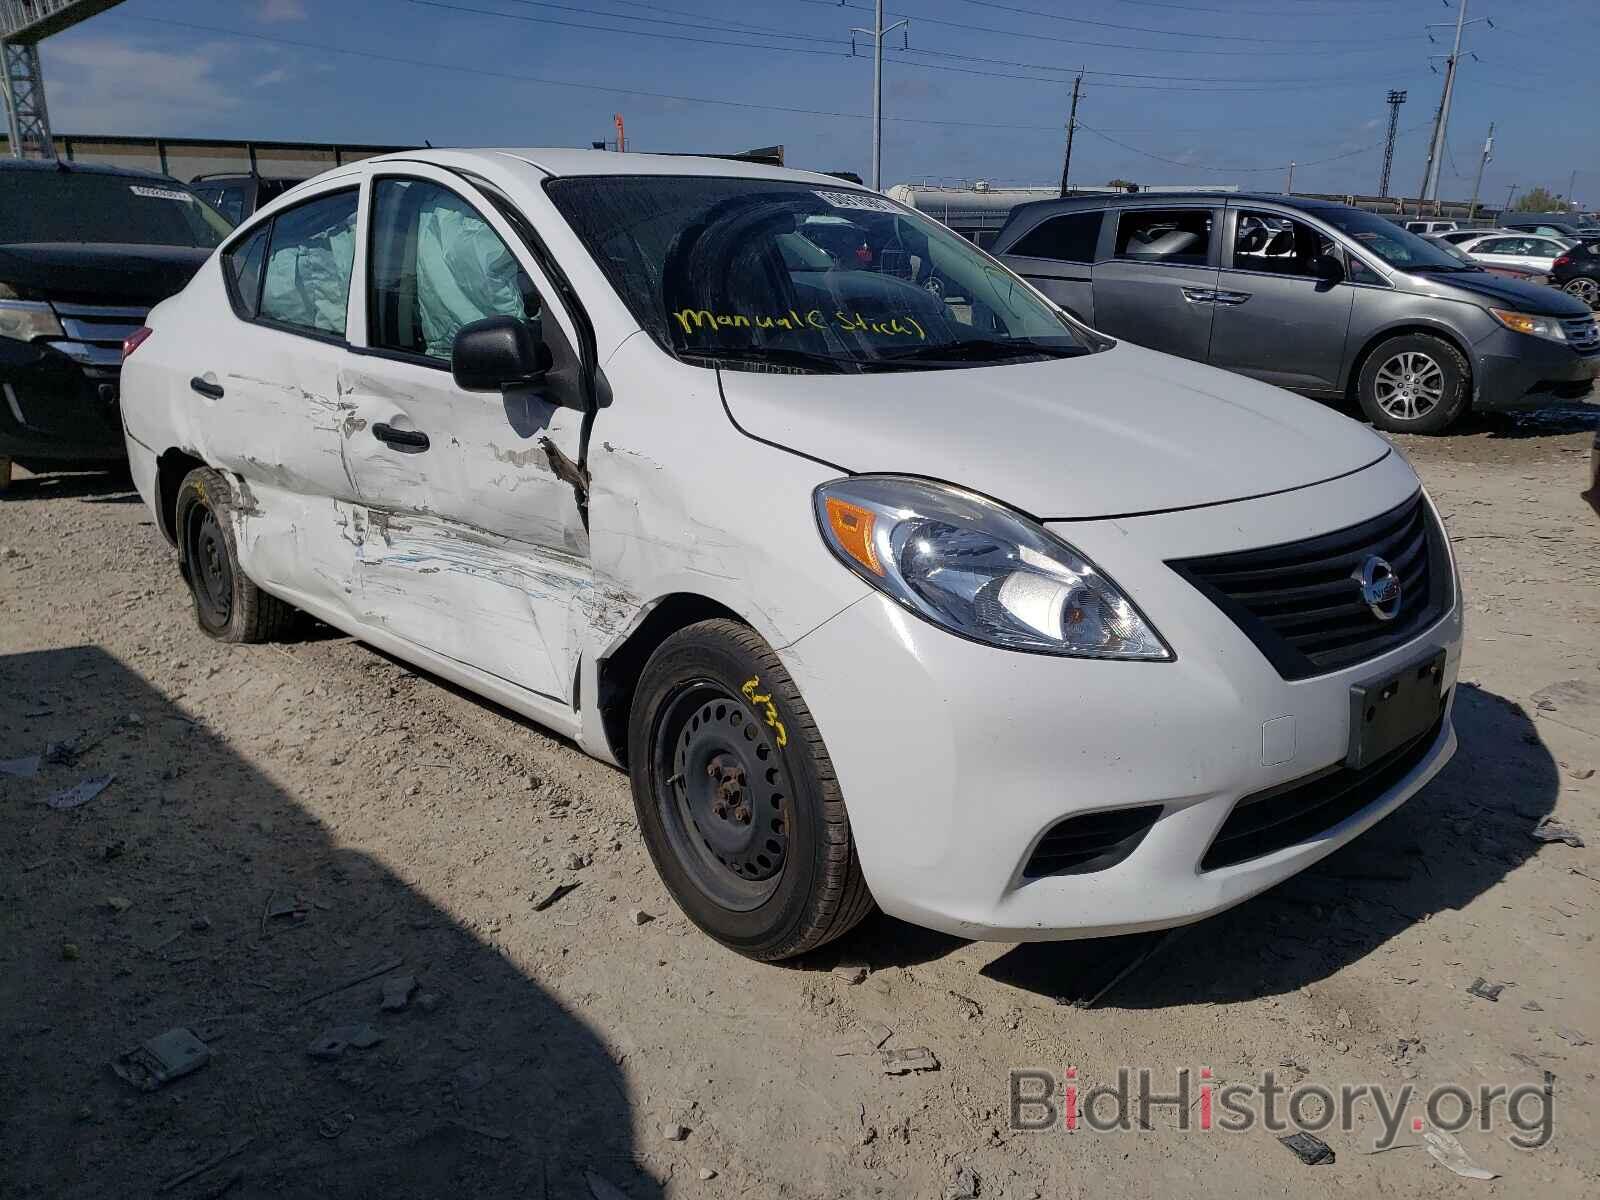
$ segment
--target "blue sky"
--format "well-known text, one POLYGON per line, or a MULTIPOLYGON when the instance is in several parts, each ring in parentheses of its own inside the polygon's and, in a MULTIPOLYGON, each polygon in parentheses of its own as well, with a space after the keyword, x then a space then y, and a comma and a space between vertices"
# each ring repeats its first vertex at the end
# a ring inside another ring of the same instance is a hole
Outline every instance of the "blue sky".
MULTIPOLYGON (((60 132, 464 145, 581 145, 613 136, 612 113, 623 113, 631 149, 728 151, 782 142, 791 165, 869 173, 872 67, 862 38, 850 58, 850 26, 871 25, 869 0, 272 0, 130 0, 41 46, 53 125, 60 132)), ((1448 52, 1451 29, 1424 30, 1455 15, 1442 0, 897 0, 890 20, 910 17, 908 32, 891 36, 885 80, 885 184, 916 179, 1048 183, 1059 178, 1071 70, 1087 68, 1072 175, 1075 182, 1230 183, 1280 190, 1292 158, 1297 190, 1376 192, 1390 87, 1407 89, 1391 189, 1416 193, 1442 81, 1428 58, 1448 52)), ((1466 199, 1489 121, 1497 122, 1495 156, 1485 175, 1483 197, 1502 201, 1512 183, 1565 193, 1574 167, 1578 200, 1600 207, 1600 74, 1594 70, 1595 0, 1469 0, 1469 17, 1494 20, 1469 26, 1452 116, 1440 194, 1466 199)))

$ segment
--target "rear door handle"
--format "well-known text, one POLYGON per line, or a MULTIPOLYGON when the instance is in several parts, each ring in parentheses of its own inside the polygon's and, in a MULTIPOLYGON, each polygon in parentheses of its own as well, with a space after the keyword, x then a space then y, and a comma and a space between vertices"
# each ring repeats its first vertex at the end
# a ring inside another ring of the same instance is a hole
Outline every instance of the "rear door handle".
POLYGON ((1189 302, 1197 304, 1215 303, 1218 298, 1218 293, 1212 289, 1206 289, 1185 287, 1181 289, 1184 299, 1189 302))
POLYGON ((224 389, 218 384, 210 382, 199 376, 191 377, 190 386, 196 392, 212 400, 221 399, 224 395, 224 389))
POLYGON ((1213 296, 1214 302, 1225 305, 1235 306, 1243 303, 1252 297, 1252 293, 1228 291, 1216 291, 1213 296))
POLYGON ((417 450, 427 450, 431 443, 427 434, 421 431, 398 429, 386 423, 379 422, 371 427, 373 435, 381 441, 393 447, 417 450))

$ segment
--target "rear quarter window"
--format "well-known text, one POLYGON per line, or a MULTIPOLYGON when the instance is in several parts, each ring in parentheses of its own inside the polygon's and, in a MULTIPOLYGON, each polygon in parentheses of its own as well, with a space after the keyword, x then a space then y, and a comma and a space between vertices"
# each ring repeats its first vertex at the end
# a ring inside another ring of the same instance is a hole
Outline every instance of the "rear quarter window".
POLYGON ((1103 212, 1061 214, 1047 219, 1024 234, 1006 253, 1013 255, 1077 263, 1092 263, 1095 259, 1103 218, 1103 212))

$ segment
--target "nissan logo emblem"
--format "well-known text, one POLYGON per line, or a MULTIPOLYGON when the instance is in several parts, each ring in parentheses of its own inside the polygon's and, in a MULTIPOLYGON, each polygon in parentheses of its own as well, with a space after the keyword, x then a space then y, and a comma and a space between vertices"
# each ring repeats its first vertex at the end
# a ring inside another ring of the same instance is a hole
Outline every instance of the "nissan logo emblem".
POLYGON ((1379 621, 1392 621, 1400 613, 1402 593, 1401 580, 1387 561, 1374 555, 1367 557, 1353 577, 1360 588, 1362 600, 1379 621))

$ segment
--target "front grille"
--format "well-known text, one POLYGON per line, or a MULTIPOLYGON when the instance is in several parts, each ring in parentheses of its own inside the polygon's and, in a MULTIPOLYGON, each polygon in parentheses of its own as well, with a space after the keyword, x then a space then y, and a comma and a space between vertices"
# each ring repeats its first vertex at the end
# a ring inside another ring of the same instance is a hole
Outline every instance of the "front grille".
POLYGON ((1419 492, 1397 508, 1355 526, 1302 541, 1233 553, 1169 561, 1169 565, 1214 602, 1257 646, 1285 680, 1305 678, 1370 659, 1410 639, 1441 617, 1450 602, 1450 580, 1444 534, 1419 492), (1400 606, 1392 619, 1382 620, 1363 599, 1359 572, 1372 556, 1386 561, 1401 583, 1400 606))
POLYGON ((76 360, 94 378, 114 379, 119 373, 123 340, 143 324, 148 313, 147 308, 95 306, 54 302, 52 306, 60 319, 65 335, 65 339, 53 340, 47 344, 76 360))
POLYGON ((1593 315, 1562 320, 1561 324, 1568 344, 1580 354, 1588 354, 1600 349, 1600 324, 1593 315))
POLYGON ((1130 855, 1159 817, 1162 809, 1159 804, 1078 815, 1059 822, 1045 833, 1024 868, 1023 877, 1036 878, 1052 875, 1089 873, 1113 866, 1130 855))
POLYGON ((1373 805, 1424 759, 1442 731, 1448 696, 1441 698, 1439 719, 1423 734, 1363 768, 1353 769, 1338 765, 1245 797, 1235 805, 1201 860, 1201 870, 1211 870, 1254 859, 1309 840, 1373 805))

